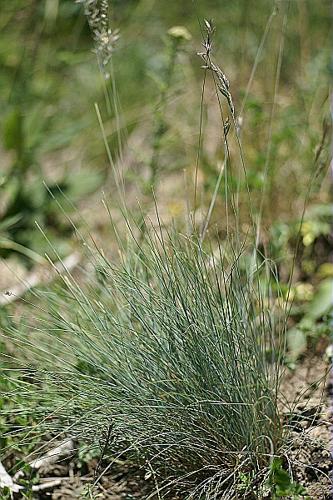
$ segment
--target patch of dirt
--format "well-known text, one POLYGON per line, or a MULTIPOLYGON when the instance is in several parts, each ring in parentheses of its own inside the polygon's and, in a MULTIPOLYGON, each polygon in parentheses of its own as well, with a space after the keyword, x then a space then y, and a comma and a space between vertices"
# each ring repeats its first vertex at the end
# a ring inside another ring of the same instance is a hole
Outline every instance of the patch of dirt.
POLYGON ((48 496, 38 498, 57 500, 66 500, 86 498, 113 500, 130 500, 141 499, 148 495, 152 488, 152 484, 144 479, 144 472, 132 467, 125 465, 117 465, 113 466, 110 472, 102 477, 95 488, 90 488, 91 496, 89 496, 89 483, 93 483, 94 479, 94 471, 97 464, 92 462, 90 465, 91 469, 90 473, 83 477, 78 474, 74 475, 57 488, 48 496))
POLYGON ((331 365, 316 356, 297 367, 295 372, 286 373, 281 389, 284 420, 285 426, 291 430, 287 442, 287 448, 285 453, 287 466, 291 475, 295 481, 305 487, 310 498, 319 500, 332 499, 333 486, 332 479, 332 455, 331 410, 329 404, 329 399, 332 394, 332 376, 330 376, 331 365))

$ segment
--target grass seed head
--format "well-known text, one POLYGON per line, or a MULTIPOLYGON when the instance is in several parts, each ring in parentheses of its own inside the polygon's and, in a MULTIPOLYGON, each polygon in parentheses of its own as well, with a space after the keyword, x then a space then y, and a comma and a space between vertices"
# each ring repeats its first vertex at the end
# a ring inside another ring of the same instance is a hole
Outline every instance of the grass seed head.
POLYGON ((116 43, 119 38, 119 31, 111 29, 109 21, 109 8, 107 0, 76 0, 78 3, 83 4, 85 13, 95 44, 95 50, 100 65, 105 75, 107 77, 106 68, 111 59, 116 43))

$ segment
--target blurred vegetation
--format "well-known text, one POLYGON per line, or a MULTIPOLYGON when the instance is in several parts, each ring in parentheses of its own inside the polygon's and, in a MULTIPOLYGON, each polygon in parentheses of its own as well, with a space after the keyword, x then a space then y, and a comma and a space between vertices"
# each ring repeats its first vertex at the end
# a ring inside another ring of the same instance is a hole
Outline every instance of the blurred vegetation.
MULTIPOLYGON (((0 173, 0 257, 20 255, 29 267, 46 251, 50 251, 49 244, 36 224, 49 235, 57 255, 66 256, 73 245, 73 228, 59 208, 59 203, 75 218, 70 201, 83 207, 89 195, 101 185, 106 192, 114 188, 94 106, 95 101, 101 110, 105 134, 115 162, 125 150, 128 138, 134 132, 143 134, 143 145, 134 151, 137 160, 125 173, 128 183, 137 185, 146 198, 152 184, 164 184, 174 172, 182 179, 184 169, 193 173, 200 139, 201 151, 199 164, 203 203, 208 202, 215 186, 222 154, 217 105, 208 78, 202 108, 202 138, 198 138, 203 71, 197 53, 201 50, 203 18, 213 18, 216 26, 214 56, 228 74, 237 114, 241 110, 241 133, 248 178, 240 179, 238 169, 228 172, 228 184, 246 197, 247 185, 252 193, 252 210, 261 214, 264 239, 263 248, 277 263, 280 280, 287 286, 296 246, 298 250, 295 274, 297 283, 307 282, 316 276, 313 287, 319 286, 321 269, 328 269, 327 255, 330 244, 328 190, 323 181, 327 171, 329 155, 330 122, 329 117, 330 39, 331 19, 329 1, 296 1, 240 0, 222 5, 215 0, 174 2, 167 6, 160 0, 131 0, 110 2, 112 28, 121 30, 112 62, 112 71, 115 78, 105 82, 98 69, 91 34, 81 5, 73 0, 15 0, 2 6, 0 53, 0 86, 2 167, 0 173), (183 25, 187 36, 177 48, 167 31, 175 25, 183 25), (307 206, 300 239, 298 235, 305 202, 307 206), (246 88, 254 63, 256 67, 252 85, 246 88)), ((225 234, 225 191, 222 183, 212 221, 225 234)), ((163 191, 161 204, 169 205, 172 213, 179 213, 179 201, 169 201, 163 191)))
MULTIPOLYGON (((330 5, 328 1, 256 1, 241 0, 221 6, 217 1, 187 1, 166 6, 162 1, 144 0, 115 1, 110 4, 113 28, 120 30, 121 36, 114 54, 112 66, 117 87, 116 103, 113 82, 104 83, 98 70, 89 29, 81 5, 71 0, 15 1, 2 5, 0 60, 3 69, 0 76, 2 120, 1 132, 3 161, 0 175, 1 203, 0 251, 3 257, 14 251, 33 257, 25 248, 42 254, 46 246, 35 224, 35 220, 57 239, 61 256, 68 251, 66 240, 72 230, 61 217, 47 189, 55 196, 57 186, 74 201, 95 190, 106 178, 108 167, 93 102, 99 103, 110 148, 117 157, 129 134, 139 126, 155 152, 137 151, 138 165, 127 173, 129 180, 141 178, 145 164, 156 170, 156 141, 163 154, 159 154, 159 172, 166 178, 171 171, 191 170, 196 157, 201 85, 203 74, 197 52, 201 50, 201 22, 204 17, 213 18, 216 25, 215 55, 227 73, 237 110, 241 110, 244 94, 247 98, 242 116, 242 138, 248 171, 247 183, 254 194, 253 203, 259 205, 264 194, 264 224, 277 219, 287 221, 300 215, 309 181, 317 194, 327 167, 329 131, 329 106, 328 93, 330 50, 330 5), (167 29, 182 23, 192 36, 176 59, 173 79, 167 90, 163 89, 163 72, 168 65, 167 29), (251 88, 245 90, 265 29, 267 33, 251 88), (104 99, 108 92, 114 97, 105 104, 104 99), (163 94, 163 110, 158 108, 163 94), (120 124, 120 137, 115 130, 120 124), (156 109, 161 113, 157 120, 156 109)), ((219 133, 216 129, 216 102, 209 97, 204 103, 204 123, 200 169, 208 200, 215 184, 221 152, 219 133)), ((217 214, 222 214, 224 203, 224 189, 221 185, 217 214)), ((237 171, 229 173, 228 184, 237 186, 237 171)))
MULTIPOLYGON (((201 50, 203 18, 213 18, 216 26, 214 54, 229 78, 237 114, 247 96, 242 114, 241 133, 248 171, 247 184, 253 194, 254 213, 262 212, 263 239, 262 250, 274 259, 285 301, 290 303, 291 315, 288 337, 289 355, 287 361, 291 367, 322 338, 327 346, 332 310, 331 302, 333 267, 327 256, 331 247, 329 189, 325 183, 330 152, 329 83, 331 75, 331 4, 328 0, 310 1, 240 0, 222 3, 217 0, 166 2, 162 0, 114 0, 111 4, 111 21, 121 36, 111 62, 115 80, 105 81, 98 69, 89 28, 80 5, 73 0, 13 0, 1 4, 0 72, 0 101, 1 115, 0 148, 2 163, 0 170, 0 258, 19 257, 24 266, 32 267, 50 246, 34 222, 47 232, 60 257, 67 255, 73 247, 73 228, 59 208, 58 202, 75 218, 69 199, 80 207, 100 187, 112 192, 114 186, 94 106, 95 101, 100 107, 107 139, 116 161, 121 155, 131 134, 142 133, 144 146, 135 151, 137 164, 126 172, 127 183, 138 184, 145 197, 152 183, 164 184, 176 173, 181 179, 184 169, 193 175, 197 155, 203 71, 197 52, 201 50), (176 25, 183 25, 189 35, 175 53, 167 31, 176 25), (265 30, 267 34, 251 87, 246 88, 265 30), (289 291, 290 273, 294 266, 294 281, 289 291)), ((212 84, 208 82, 202 108, 202 147, 199 166, 203 205, 208 204, 215 186, 221 160, 221 132, 217 124, 218 112, 212 84)), ((224 189, 221 185, 212 221, 225 236, 224 189)), ((1 446, 13 448, 6 458, 9 464, 17 467, 14 438, 2 437, 1 446)), ((229 185, 239 189, 238 170, 228 174, 229 185)), ((14 313, 10 308, 1 313, 5 322, 14 313)), ((246 195, 246 181, 241 179, 241 191, 246 195)), ((8 428, 8 420, 2 417, 0 426, 8 428)), ((19 418, 10 427, 23 424, 19 418)), ((180 180, 177 194, 183 189, 180 180)))

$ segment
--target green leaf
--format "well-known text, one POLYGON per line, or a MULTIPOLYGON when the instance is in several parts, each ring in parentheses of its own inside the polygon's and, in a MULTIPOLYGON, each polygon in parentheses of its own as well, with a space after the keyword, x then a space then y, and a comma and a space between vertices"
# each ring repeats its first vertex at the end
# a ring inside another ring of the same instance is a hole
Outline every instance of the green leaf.
POLYGON ((271 467, 271 473, 270 480, 271 484, 276 487, 276 493, 279 497, 282 492, 288 492, 290 488, 291 484, 291 480, 288 472, 283 469, 282 462, 281 458, 274 458, 271 467))
POLYGON ((19 222, 22 217, 22 215, 20 214, 15 214, 15 215, 4 218, 5 219, 0 222, 0 233, 3 232, 4 232, 13 226, 18 222, 19 222))
POLYGON ((296 327, 291 329, 287 333, 288 358, 288 360, 293 362, 297 360, 305 351, 307 346, 307 342, 305 333, 301 330, 296 327))
POLYGON ((3 132, 3 142, 5 149, 10 150, 15 150, 18 156, 22 155, 24 145, 23 122, 23 118, 22 114, 18 108, 14 108, 4 119, 3 132))
POLYGON ((321 282, 321 283, 315 295, 308 308, 306 313, 306 317, 315 320, 319 319, 326 314, 332 309, 333 305, 333 279, 329 278, 321 282))
POLYGON ((68 186, 66 194, 74 201, 82 197, 87 194, 93 193, 102 183, 104 177, 102 173, 95 170, 82 169, 78 173, 70 174, 66 180, 68 186))
POLYGON ((306 494, 306 491, 304 487, 298 483, 292 481, 289 474, 283 467, 282 461, 280 457, 275 457, 271 465, 271 471, 269 481, 269 483, 273 488, 272 492, 274 493, 273 498, 280 497, 284 497, 288 496, 294 500, 298 499, 301 495, 303 498, 306 494))
POLYGON ((36 179, 31 183, 27 186, 25 191, 32 207, 36 210, 45 211, 48 200, 47 197, 47 192, 43 184, 40 179, 36 179))

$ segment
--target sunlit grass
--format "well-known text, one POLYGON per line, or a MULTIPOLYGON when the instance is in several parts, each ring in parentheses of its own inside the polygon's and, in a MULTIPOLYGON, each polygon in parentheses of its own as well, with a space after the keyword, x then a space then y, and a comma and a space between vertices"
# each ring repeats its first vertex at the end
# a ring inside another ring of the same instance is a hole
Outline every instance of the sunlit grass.
POLYGON ((277 389, 280 371, 268 359, 268 353, 275 349, 280 328, 268 306, 269 294, 259 282, 259 272, 255 265, 246 271, 243 255, 220 249, 215 255, 210 247, 206 251, 196 238, 176 233, 164 234, 159 230, 150 230, 140 245, 133 238, 118 266, 98 254, 98 272, 82 287, 68 275, 64 280, 64 289, 61 293, 41 295, 42 308, 36 308, 37 321, 33 320, 29 332, 29 340, 23 340, 23 348, 37 363, 18 393, 22 413, 33 411, 37 425, 34 431, 43 435, 71 436, 95 446, 104 441, 111 460, 122 455, 155 472, 161 496, 171 491, 179 491, 187 498, 214 498, 218 494, 242 487, 240 477, 255 470, 260 478, 256 487, 266 480, 272 455, 278 452, 282 437, 277 405, 277 389))

